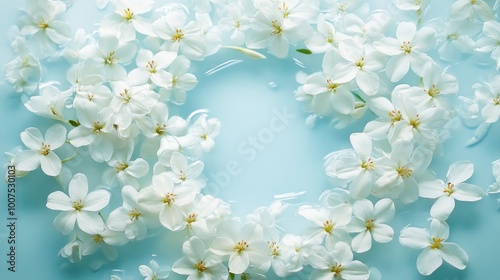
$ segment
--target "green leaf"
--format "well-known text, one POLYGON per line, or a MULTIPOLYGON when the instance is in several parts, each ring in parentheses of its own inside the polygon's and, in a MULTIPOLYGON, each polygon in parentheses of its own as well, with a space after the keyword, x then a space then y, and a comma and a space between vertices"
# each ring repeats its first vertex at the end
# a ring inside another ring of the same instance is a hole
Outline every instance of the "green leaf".
POLYGON ((312 51, 308 49, 296 49, 296 51, 303 54, 308 54, 306 55, 312 54, 312 51))
POLYGON ((79 121, 69 120, 69 122, 72 126, 76 127, 80 126, 80 125, 79 121))
POLYGON ((234 280, 235 278, 235 274, 230 272, 229 274, 229 278, 230 280, 234 280))

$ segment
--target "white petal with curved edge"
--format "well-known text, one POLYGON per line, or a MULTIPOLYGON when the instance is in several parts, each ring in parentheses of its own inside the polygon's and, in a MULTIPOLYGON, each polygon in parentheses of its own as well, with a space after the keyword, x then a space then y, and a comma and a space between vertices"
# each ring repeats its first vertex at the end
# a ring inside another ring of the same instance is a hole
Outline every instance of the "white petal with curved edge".
POLYGON ((57 215, 53 222, 54 227, 59 230, 62 234, 66 235, 70 233, 73 230, 76 219, 76 214, 72 211, 65 211, 67 212, 62 212, 57 215))
POLYGON ((385 243, 389 242, 393 239, 394 231, 389 225, 383 224, 379 224, 377 223, 372 231, 372 235, 374 240, 380 243, 385 243))
POLYGON ((352 250, 358 253, 362 253, 367 251, 370 250, 372 243, 372 237, 370 232, 366 230, 365 230, 353 238, 352 243, 352 250))
POLYGON ((89 193, 83 201, 84 210, 87 211, 99 211, 101 210, 108 205, 111 196, 109 192, 106 190, 96 190, 96 191, 89 193))
POLYGON ((408 227, 401 230, 399 240, 402 245, 408 247, 415 249, 422 249, 428 247, 430 244, 430 239, 429 234, 425 229, 412 227, 408 227))
POLYGON ((244 253, 234 253, 230 255, 230 256, 228 264, 229 270, 232 273, 236 274, 240 274, 244 272, 248 267, 250 263, 248 254, 244 253))
POLYGON ((86 196, 87 196, 88 190, 88 182, 87 178, 84 174, 80 173, 76 173, 73 177, 70 182, 68 188, 69 196, 73 201, 77 201, 79 200, 83 201, 86 196))
POLYGON ((44 173, 49 176, 55 176, 59 175, 61 171, 62 165, 60 158, 53 152, 49 152, 49 154, 45 156, 41 156, 39 157, 41 168, 44 173))
POLYGON ((462 184, 455 185, 454 190, 455 188, 455 192, 453 192, 452 196, 456 199, 460 201, 477 201, 483 198, 484 194, 484 192, 481 187, 480 187, 476 185, 464 183, 460 183, 462 184))
POLYGON ((49 195, 47 199, 46 207, 52 210, 66 211, 70 211, 73 210, 73 204, 71 199, 64 193, 60 191, 57 191, 50 194, 49 195))
POLYGON ((466 252, 460 247, 457 244, 449 242, 445 242, 442 244, 443 246, 441 249, 441 255, 444 260, 453 266, 461 270, 465 269, 467 265, 469 258, 466 252))
POLYGON ((94 234, 102 232, 104 229, 104 223, 102 219, 97 212, 78 211, 80 212, 76 212, 76 220, 79 228, 83 231, 89 234, 94 234))
POLYGON ((419 272, 423 275, 429 275, 433 273, 438 267, 442 265, 442 258, 438 250, 434 249, 426 248, 420 254, 417 259, 417 268, 419 272))
POLYGON ((455 206, 455 202, 454 198, 447 195, 443 195, 436 200, 432 206, 430 212, 431 217, 442 220, 446 220, 449 216, 453 210, 455 206))

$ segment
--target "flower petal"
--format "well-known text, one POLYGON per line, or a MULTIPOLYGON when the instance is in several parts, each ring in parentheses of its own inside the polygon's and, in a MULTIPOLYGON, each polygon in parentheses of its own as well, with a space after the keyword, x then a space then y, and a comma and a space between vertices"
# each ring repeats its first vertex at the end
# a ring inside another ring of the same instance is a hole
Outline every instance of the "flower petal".
POLYGON ((417 259, 417 268, 419 272, 423 275, 429 275, 433 273, 438 267, 442 265, 442 258, 439 252, 440 251, 435 249, 425 248, 420 254, 417 259))

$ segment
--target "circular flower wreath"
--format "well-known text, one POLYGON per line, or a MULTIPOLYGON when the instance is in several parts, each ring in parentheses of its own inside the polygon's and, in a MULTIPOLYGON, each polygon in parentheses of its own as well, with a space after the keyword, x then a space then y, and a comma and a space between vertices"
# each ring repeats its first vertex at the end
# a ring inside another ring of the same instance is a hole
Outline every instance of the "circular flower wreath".
MULTIPOLYGON (((446 9, 447 19, 427 19, 428 2, 419 0, 395 0, 382 10, 363 1, 319 0, 208 0, 156 5, 153 0, 110 0, 112 12, 103 19, 96 32, 90 35, 80 29, 73 33, 63 18, 72 1, 29 0, 20 19, 12 45, 17 57, 5 66, 5 76, 17 92, 29 95, 25 107, 36 115, 59 122, 43 133, 31 126, 21 133, 21 140, 28 149, 13 152, 11 162, 19 178, 40 167, 46 175, 55 177, 67 191, 55 191, 48 196, 46 207, 59 212, 54 221, 55 229, 72 238, 58 254, 74 263, 102 248, 109 261, 118 258, 113 247, 146 238, 150 228, 162 227, 166 230, 184 232, 183 257, 172 264, 171 271, 195 279, 245 279, 267 275, 286 277, 310 265, 311 279, 376 279, 376 270, 353 258, 353 253, 369 252, 373 242, 386 243, 393 239, 394 230, 388 225, 395 215, 394 199, 406 204, 414 203, 419 197, 436 199, 430 210, 430 229, 407 227, 401 230, 398 241, 404 246, 422 250, 417 260, 418 271, 425 276, 433 273, 444 261, 459 269, 464 269, 469 261, 466 252, 454 243, 448 242, 449 227, 446 221, 454 209, 455 201, 478 201, 484 196, 482 188, 465 182, 475 171, 470 161, 455 162, 449 168, 446 178, 436 179, 428 169, 435 151, 446 139, 453 119, 460 117, 467 126, 478 127, 476 135, 468 144, 474 144, 482 140, 500 115, 500 75, 494 76, 489 83, 476 84, 474 97, 458 96, 458 80, 444 70, 428 53, 450 63, 470 55, 489 54, 498 71, 500 64, 500 25, 493 13, 499 9, 481 0, 458 0, 446 9), (279 218, 288 205, 281 201, 257 209, 243 221, 231 218, 229 205, 221 199, 205 194, 202 155, 212 150, 221 125, 203 111, 195 111, 187 119, 169 115, 169 103, 183 105, 188 91, 197 86, 196 76, 190 72, 190 63, 216 53, 222 48, 230 48, 256 59, 266 58, 257 49, 262 49, 279 58, 287 58, 291 46, 299 45, 296 50, 304 55, 323 56, 322 70, 309 75, 302 72, 297 75, 296 100, 305 103, 310 116, 306 121, 311 126, 317 118, 330 118, 337 128, 345 127, 372 112, 363 132, 350 134, 351 149, 336 151, 325 157, 326 174, 334 180, 334 188, 322 194, 323 206, 302 205, 297 212, 312 226, 299 235, 278 231, 279 218), (109 169, 103 173, 109 186, 120 186, 122 206, 106 209, 112 198, 110 189, 89 189, 86 175, 73 173, 65 164, 78 157, 85 157, 85 152, 97 163, 108 163, 109 169), (66 78, 71 87, 58 89, 59 80, 40 83, 42 64, 62 60, 70 63, 66 78), (61 161, 63 148, 71 147, 77 153, 61 161), (147 160, 141 156, 146 149, 157 156, 147 160), (414 81, 413 85, 400 82, 403 78, 414 81)), ((138 270, 147 279, 166 279, 171 269, 152 260, 149 266, 141 265, 138 270)), ((497 161, 492 168, 497 181, 487 191, 500 192, 500 165, 497 161)), ((108 0, 97 0, 98 8, 106 8, 108 0)))

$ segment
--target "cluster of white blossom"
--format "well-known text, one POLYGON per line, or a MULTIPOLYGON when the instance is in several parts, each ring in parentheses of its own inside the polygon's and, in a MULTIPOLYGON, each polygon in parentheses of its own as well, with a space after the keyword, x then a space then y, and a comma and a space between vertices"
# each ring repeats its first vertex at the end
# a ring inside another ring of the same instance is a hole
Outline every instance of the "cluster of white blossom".
MULTIPOLYGON (((263 278, 270 270, 280 277, 286 277, 309 266, 313 269, 310 279, 370 279, 370 268, 354 258, 354 254, 370 251, 373 241, 386 244, 394 238, 394 230, 389 224, 396 214, 396 203, 411 204, 421 197, 436 199, 430 211, 432 219, 430 230, 411 227, 404 228, 399 235, 401 245, 423 250, 417 261, 418 272, 430 275, 444 260, 459 269, 465 269, 469 257, 457 244, 447 242, 449 228, 446 221, 454 209, 455 201, 476 201, 484 197, 482 188, 464 182, 473 175, 473 163, 462 161, 451 164, 445 180, 435 180, 429 167, 436 150, 445 140, 446 125, 458 114, 466 120, 478 115, 486 125, 497 122, 500 115, 500 76, 493 77, 491 82, 475 85, 475 99, 457 98, 459 81, 428 54, 435 48, 443 61, 450 61, 475 52, 491 54, 491 59, 500 67, 500 26, 491 7, 482 0, 460 0, 450 5, 446 22, 425 17, 432 4, 419 0, 395 0, 387 10, 376 10, 363 0, 207 0, 159 5, 152 0, 97 0, 99 9, 110 5, 113 12, 104 18, 95 33, 89 34, 80 29, 73 33, 63 18, 72 1, 50 0, 28 0, 12 44, 16 58, 5 66, 5 76, 17 92, 27 94, 30 98, 24 105, 30 111, 55 123, 44 134, 32 126, 21 133, 21 139, 28 149, 13 155, 12 162, 21 176, 40 167, 47 176, 59 176, 72 171, 63 165, 72 158, 62 159, 54 151, 65 145, 75 150, 87 149, 93 161, 110 165, 103 173, 109 184, 121 188, 121 206, 101 212, 114 198, 108 190, 89 188, 86 175, 79 173, 71 177, 67 192, 56 191, 47 196, 47 208, 61 212, 54 219, 54 227, 65 235, 71 234, 71 240, 59 253, 73 263, 101 248, 109 261, 118 258, 114 247, 146 238, 149 229, 162 227, 169 231, 184 231, 186 238, 182 247, 183 257, 171 265, 173 272, 194 279, 263 278), (293 46, 306 47, 297 51, 307 54, 323 56, 321 72, 296 75, 300 85, 295 94, 297 100, 305 103, 312 123, 316 118, 330 117, 338 129, 362 118, 369 118, 362 132, 350 134, 352 148, 333 152, 325 157, 326 172, 337 188, 324 192, 322 206, 302 205, 297 213, 312 225, 299 234, 285 233, 279 230, 280 216, 289 206, 279 201, 267 207, 260 207, 243 219, 232 219, 229 204, 204 193, 203 154, 213 150, 221 124, 202 110, 193 112, 188 118, 169 116, 170 106, 184 104, 188 92, 198 83, 191 71, 191 60, 201 60, 223 48, 236 49, 253 58, 265 57, 252 49, 262 49, 279 58, 287 58, 293 46), (62 60, 70 63, 66 78, 69 85, 64 88, 58 81, 41 81, 41 64, 62 60), (469 102, 469 114, 456 112, 458 102, 469 102), (149 151, 156 156, 150 159, 145 156, 149 151)), ((170 271, 153 260, 149 266, 141 265, 138 271, 147 279, 166 279, 170 271)), ((500 186, 500 164, 496 163, 493 170, 500 186)), ((497 192, 500 187, 491 186, 490 193, 497 192)))

